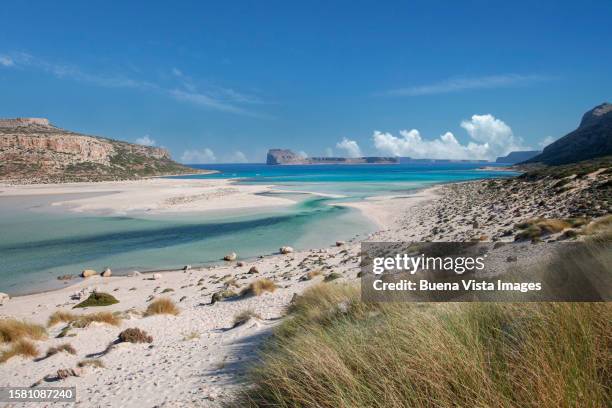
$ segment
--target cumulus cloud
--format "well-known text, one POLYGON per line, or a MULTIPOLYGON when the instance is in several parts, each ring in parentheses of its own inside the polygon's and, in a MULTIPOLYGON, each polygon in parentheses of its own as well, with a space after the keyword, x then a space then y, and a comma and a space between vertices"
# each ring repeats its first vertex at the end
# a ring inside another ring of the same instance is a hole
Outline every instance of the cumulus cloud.
POLYGON ((363 156, 362 155, 361 149, 356 141, 347 139, 348 138, 344 138, 336 144, 336 148, 340 149, 345 151, 347 156, 351 158, 359 157, 363 156))
POLYGON ((243 152, 239 151, 236 151, 232 153, 232 154, 228 156, 227 161, 229 163, 246 163, 249 161, 248 160, 246 156, 243 152))
POLYGON ((557 138, 550 136, 548 136, 538 143, 538 146, 542 149, 554 142, 557 138))
POLYGON ((333 157, 334 155, 333 149, 331 147, 327 147, 325 150, 325 157, 333 157))
POLYGON ((156 146, 156 141, 152 139, 149 135, 146 135, 142 137, 136 139, 136 144, 138 144, 148 146, 156 146))
POLYGON ((185 150, 181 158, 181 162, 189 164, 194 164, 211 163, 216 161, 216 157, 213 151, 208 148, 200 150, 185 150))
POLYGON ((13 59, 9 57, 4 55, 0 55, 0 65, 7 67, 13 66, 14 64, 14 63, 13 59))
POLYGON ((302 158, 307 158, 308 156, 308 155, 305 151, 301 150, 303 151, 299 151, 298 150, 297 155, 302 158))
POLYGON ((473 115, 471 119, 462 121, 460 126, 465 129, 471 139, 465 144, 461 144, 452 132, 447 132, 435 139, 428 140, 423 138, 417 129, 407 130, 401 130, 398 137, 388 133, 374 131, 373 140, 376 149, 383 154, 395 156, 405 156, 413 158, 452 159, 458 160, 463 159, 493 159, 498 156, 505 155, 514 150, 526 149, 521 146, 522 141, 514 135, 510 127, 502 121, 489 114, 485 115, 473 115))

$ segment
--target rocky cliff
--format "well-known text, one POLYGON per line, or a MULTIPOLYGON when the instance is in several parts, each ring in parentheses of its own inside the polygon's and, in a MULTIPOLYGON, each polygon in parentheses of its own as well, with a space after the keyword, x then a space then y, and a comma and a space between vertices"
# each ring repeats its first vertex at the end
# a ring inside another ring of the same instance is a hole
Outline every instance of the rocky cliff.
POLYGON ((526 161, 526 163, 543 163, 549 165, 556 165, 567 164, 599 157, 612 155, 612 104, 608 103, 603 103, 584 114, 580 124, 577 129, 561 138, 544 148, 542 153, 526 161))
POLYGON ((18 118, 16 119, 0 119, 0 180, 9 182, 32 183, 134 179, 140 177, 169 174, 193 173, 198 171, 172 161, 167 150, 160 148, 143 146, 105 138, 86 135, 58 128, 50 124, 46 118, 18 118))

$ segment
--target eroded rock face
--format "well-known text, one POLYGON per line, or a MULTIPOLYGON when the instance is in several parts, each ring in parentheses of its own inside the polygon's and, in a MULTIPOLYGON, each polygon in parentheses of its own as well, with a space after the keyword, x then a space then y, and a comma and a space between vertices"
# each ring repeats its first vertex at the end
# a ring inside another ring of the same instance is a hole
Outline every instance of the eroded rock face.
POLYGON ((169 152, 161 148, 138 145, 125 142, 68 131, 51 125, 46 118, 18 118, 16 119, 0 119, 0 180, 26 182, 110 180, 134 178, 141 176, 164 174, 177 174, 194 171, 171 160, 169 152))

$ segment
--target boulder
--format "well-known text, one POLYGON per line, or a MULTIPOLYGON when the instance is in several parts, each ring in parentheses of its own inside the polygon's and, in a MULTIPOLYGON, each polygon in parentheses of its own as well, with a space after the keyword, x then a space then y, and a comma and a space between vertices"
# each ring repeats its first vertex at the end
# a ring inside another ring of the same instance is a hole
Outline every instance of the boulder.
POLYGON ((338 240, 340 241, 336 241, 336 246, 342 246, 346 244, 346 242, 344 241, 338 240))
POLYGON ((236 266, 241 267, 245 266, 245 263, 242 261, 238 261, 236 265, 236 266))
POLYGON ((0 305, 2 305, 6 303, 10 300, 10 296, 8 294, 0 292, 0 305))
POLYGON ((228 253, 230 254, 225 255, 223 259, 226 261, 235 261, 237 258, 237 254, 234 252, 228 253))
POLYGON ((258 270, 257 266, 253 266, 249 269, 248 273, 251 274, 255 274, 259 273, 259 268, 258 270))
POLYGON ((192 269, 191 265, 186 265, 183 267, 183 271, 188 271, 192 269))
POLYGON ((292 247, 288 246, 284 246, 279 249, 279 250, 281 254, 286 254, 293 253, 294 251, 294 249, 292 247))
POLYGON ((101 274, 102 277, 110 277, 112 276, 112 272, 110 268, 105 268, 105 269, 101 274))
POLYGON ((81 277, 86 278, 97 275, 97 272, 94 270, 88 269, 82 270, 81 277))

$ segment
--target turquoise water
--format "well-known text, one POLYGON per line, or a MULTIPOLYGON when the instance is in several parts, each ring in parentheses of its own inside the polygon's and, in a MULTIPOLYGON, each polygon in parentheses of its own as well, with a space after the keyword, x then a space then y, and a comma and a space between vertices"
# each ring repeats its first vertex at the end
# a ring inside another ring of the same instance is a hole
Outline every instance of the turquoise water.
POLYGON ((70 197, 4 197, 0 199, 0 291, 19 294, 56 287, 62 284, 56 276, 76 273, 85 268, 101 269, 108 266, 116 273, 181 267, 186 264, 208 264, 217 262, 227 252, 236 251, 242 259, 272 253, 285 244, 301 249, 330 245, 337 239, 345 240, 372 232, 375 227, 357 211, 337 204, 379 194, 406 194, 435 183, 504 176, 509 173, 476 170, 476 165, 432 166, 398 165, 384 166, 270 166, 249 164, 205 166, 218 170, 218 174, 203 176, 189 176, 185 178, 231 178, 240 183, 269 183, 296 204, 279 209, 255 210, 227 213, 211 213, 168 216, 96 216, 50 210, 49 203, 70 197), (306 191, 330 194, 334 197, 297 193, 291 191, 306 191))

